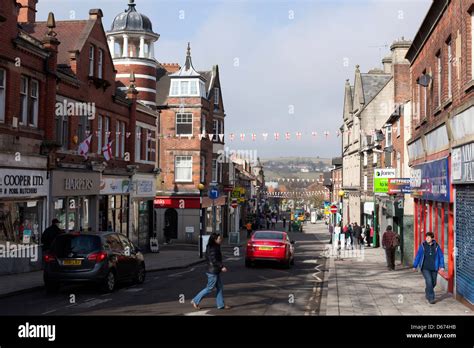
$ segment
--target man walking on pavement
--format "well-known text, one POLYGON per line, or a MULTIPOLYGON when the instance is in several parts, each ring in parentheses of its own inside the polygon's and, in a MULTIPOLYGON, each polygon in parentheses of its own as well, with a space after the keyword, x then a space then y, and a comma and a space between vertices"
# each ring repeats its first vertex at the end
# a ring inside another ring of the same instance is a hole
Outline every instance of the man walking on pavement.
POLYGON ((387 266, 389 270, 394 271, 395 269, 395 254, 396 248, 399 244, 399 238, 397 233, 393 232, 391 225, 388 225, 386 231, 383 235, 382 240, 382 245, 385 250, 386 254, 387 266))
POLYGON ((286 217, 284 214, 282 218, 283 226, 284 231, 286 227, 286 217))
POLYGON ((435 294, 434 289, 436 285, 438 272, 440 270, 444 272, 444 256, 440 247, 434 238, 434 232, 427 232, 425 240, 420 246, 416 255, 413 266, 413 271, 416 271, 419 266, 420 266, 425 282, 425 296, 430 304, 435 304, 435 294))
POLYGON ((58 219, 54 218, 52 221, 52 225, 45 229, 45 231, 43 232, 41 240, 43 253, 49 251, 54 240, 57 236, 65 232, 59 228, 59 223, 60 223, 58 219))
POLYGON ((362 228, 356 223, 358 222, 354 222, 353 233, 353 246, 355 249, 359 249, 360 247, 361 238, 362 232, 362 228))

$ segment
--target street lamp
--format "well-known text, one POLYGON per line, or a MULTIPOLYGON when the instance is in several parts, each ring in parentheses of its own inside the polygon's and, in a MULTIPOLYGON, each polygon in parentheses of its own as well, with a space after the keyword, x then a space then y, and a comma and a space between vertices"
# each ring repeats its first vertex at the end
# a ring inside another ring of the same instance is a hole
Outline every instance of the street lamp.
POLYGON ((343 216, 343 198, 345 194, 344 190, 340 190, 338 193, 338 194, 340 198, 340 208, 341 222, 342 224, 343 216))
POLYGON ((199 241, 199 257, 202 258, 203 258, 203 250, 202 252, 203 246, 203 213, 202 202, 203 192, 205 188, 204 184, 200 183, 197 186, 200 192, 200 222, 199 241))

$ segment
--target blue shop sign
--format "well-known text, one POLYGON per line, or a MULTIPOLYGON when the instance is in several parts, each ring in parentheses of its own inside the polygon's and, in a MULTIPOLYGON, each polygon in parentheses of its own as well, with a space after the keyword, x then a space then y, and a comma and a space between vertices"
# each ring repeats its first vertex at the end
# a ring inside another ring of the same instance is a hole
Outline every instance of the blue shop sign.
POLYGON ((414 166, 411 172, 411 180, 410 185, 413 190, 413 196, 422 198, 428 200, 443 202, 450 202, 450 188, 449 165, 448 157, 443 159, 430 162, 414 166))

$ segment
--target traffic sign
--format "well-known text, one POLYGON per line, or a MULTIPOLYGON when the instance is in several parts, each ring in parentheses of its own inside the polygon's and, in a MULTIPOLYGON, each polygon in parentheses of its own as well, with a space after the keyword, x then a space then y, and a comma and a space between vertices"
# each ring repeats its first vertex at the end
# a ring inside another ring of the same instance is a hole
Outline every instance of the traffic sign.
POLYGON ((208 193, 209 198, 214 200, 218 198, 219 198, 220 194, 219 195, 219 190, 216 188, 211 188, 208 193))
POLYGON ((238 203, 236 202, 232 202, 231 205, 231 207, 235 209, 236 208, 238 207, 238 203))
POLYGON ((330 212, 334 214, 338 212, 338 209, 336 205, 332 205, 330 208, 330 212))

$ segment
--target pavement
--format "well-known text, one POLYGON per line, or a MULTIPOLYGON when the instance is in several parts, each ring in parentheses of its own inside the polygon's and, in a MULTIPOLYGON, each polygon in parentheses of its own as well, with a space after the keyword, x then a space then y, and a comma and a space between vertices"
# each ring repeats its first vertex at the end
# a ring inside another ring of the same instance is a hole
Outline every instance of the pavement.
MULTIPOLYGON (((436 304, 428 304, 425 298, 424 285, 424 279, 420 272, 413 272, 411 267, 407 267, 398 263, 395 271, 387 271, 384 248, 370 248, 364 248, 360 254, 351 254, 346 251, 339 259, 333 256, 328 259, 328 271, 325 277, 324 309, 320 314, 333 316, 346 315, 350 316, 363 315, 427 316, 432 315, 474 315, 473 311, 458 301, 454 299, 453 295, 442 291, 439 285, 435 288, 436 298, 436 304)), ((331 244, 327 244, 325 248, 330 248, 331 244)))
MULTIPOLYGON (((199 250, 197 245, 181 243, 172 243, 168 245, 160 245, 160 253, 148 253, 144 254, 147 272, 163 271, 187 268, 206 261, 199 258, 199 250)), ((34 290, 42 289, 44 285, 43 280, 43 270, 30 272, 5 275, 0 275, 0 298, 6 297, 34 290)), ((223 244, 223 249, 232 249, 240 246, 246 242, 245 232, 243 229, 240 234, 239 244, 231 245, 226 237, 223 244)))

